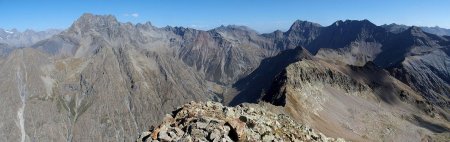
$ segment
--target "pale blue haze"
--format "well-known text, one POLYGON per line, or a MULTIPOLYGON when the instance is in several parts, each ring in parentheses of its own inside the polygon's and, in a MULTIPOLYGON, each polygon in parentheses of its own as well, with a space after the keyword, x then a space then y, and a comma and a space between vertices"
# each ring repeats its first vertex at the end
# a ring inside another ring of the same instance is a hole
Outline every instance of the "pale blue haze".
POLYGON ((29 29, 42 30, 50 28, 56 28, 63 29, 69 27, 74 20, 84 13, 103 14, 111 14, 117 17, 118 21, 125 22, 140 23, 148 21, 152 22, 154 26, 163 27, 167 25, 174 26, 178 26, 191 27, 199 29, 209 29, 222 25, 235 24, 248 26, 260 32, 269 32, 278 29, 285 30, 297 19, 316 22, 322 25, 329 25, 338 20, 353 19, 358 20, 367 19, 378 25, 388 23, 396 23, 409 25, 428 26, 438 26, 446 28, 450 28, 450 0, 375 0, 371 1, 367 0, 316 0, 312 1, 292 0, 200 0, 135 0, 131 1, 119 0, 79 0, 75 1, 61 0, 0 0, 0 28, 5 28, 7 29, 16 28, 20 30, 29 29))

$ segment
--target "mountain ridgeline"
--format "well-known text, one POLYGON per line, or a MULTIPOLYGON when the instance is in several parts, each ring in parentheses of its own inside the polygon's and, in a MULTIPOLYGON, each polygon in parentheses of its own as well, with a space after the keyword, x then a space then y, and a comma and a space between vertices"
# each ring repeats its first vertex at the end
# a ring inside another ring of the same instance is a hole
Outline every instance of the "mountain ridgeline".
MULTIPOLYGON (((84 14, 67 29, 38 39, 23 36, 19 39, 32 39, 26 42, 10 38, 0 40, 0 90, 2 97, 0 117, 0 141, 135 141, 140 133, 148 130, 163 120, 164 114, 172 112, 177 107, 192 101, 214 101, 233 106, 245 103, 260 103, 251 106, 263 105, 276 113, 288 114, 297 123, 304 123, 328 136, 356 141, 397 141, 439 140, 446 137, 450 129, 450 37, 423 32, 423 28, 412 27, 394 32, 386 26, 378 26, 367 20, 354 20, 338 21, 328 26, 298 20, 285 32, 277 30, 271 33, 261 34, 247 27, 234 25, 224 26, 205 31, 181 27, 155 27, 150 22, 139 24, 121 23, 112 15, 84 14)), ((216 138, 239 139, 228 135, 216 138)), ((225 133, 234 131, 234 126, 225 133)))

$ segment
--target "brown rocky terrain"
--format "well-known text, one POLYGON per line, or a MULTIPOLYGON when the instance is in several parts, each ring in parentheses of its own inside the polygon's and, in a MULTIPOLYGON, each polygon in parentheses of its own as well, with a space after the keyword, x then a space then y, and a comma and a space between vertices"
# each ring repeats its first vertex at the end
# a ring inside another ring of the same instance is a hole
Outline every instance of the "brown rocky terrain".
POLYGON ((245 104, 234 107, 226 107, 219 103, 210 102, 200 103, 191 102, 178 108, 170 114, 167 114, 162 123, 149 131, 143 133, 137 141, 225 141, 310 141, 338 141, 342 142, 345 140, 338 138, 331 138, 316 132, 307 126, 299 124, 291 119, 286 114, 277 114, 270 111, 269 106, 245 104))
POLYGON ((284 106, 286 111, 295 119, 303 122, 322 132, 326 135, 334 137, 338 136, 353 141, 416 141, 431 138, 437 133, 444 133, 449 134, 450 126, 447 119, 449 111, 434 106, 418 93, 405 84, 391 76, 388 72, 370 63, 362 67, 345 65, 331 64, 329 62, 318 60, 303 60, 298 62, 291 64, 276 77, 271 87, 262 99, 273 104, 284 106))
MULTIPOLYGON (((2 98, 0 108, 0 141, 135 141, 140 133, 160 123, 164 116, 183 104, 193 101, 201 102, 214 101, 235 106, 247 102, 279 105, 274 113, 283 113, 283 118, 260 109, 260 104, 252 106, 257 112, 246 112, 248 108, 242 105, 236 108, 219 107, 229 109, 243 111, 229 117, 207 116, 226 113, 212 108, 205 107, 207 118, 208 125, 211 121, 224 122, 241 114, 261 124, 254 128, 245 127, 245 133, 250 135, 241 140, 263 140, 264 132, 257 130, 261 126, 268 125, 271 120, 288 125, 296 136, 288 134, 289 129, 282 129, 281 134, 267 137, 286 141, 296 138, 300 140, 310 140, 314 137, 305 131, 307 125, 318 132, 313 136, 326 139, 318 131, 330 137, 341 137, 353 141, 395 141, 446 140, 449 130, 449 53, 449 38, 430 34, 413 27, 399 33, 392 33, 365 20, 361 21, 349 20, 336 22, 328 27, 305 21, 295 21, 288 31, 261 34, 244 26, 223 26, 206 31, 180 27, 155 27, 149 22, 142 24, 121 23, 113 16, 84 14, 67 29, 33 44, 27 43, 22 48, 0 42, 0 94, 2 98), (259 112, 265 112, 267 121, 262 122, 255 118, 262 116, 259 112)), ((221 124, 207 128, 195 128, 202 134, 214 132, 216 128, 221 130, 219 137, 190 136, 192 140, 237 139, 223 134, 232 132, 233 125, 228 129, 221 124)), ((185 127, 192 124, 178 121, 193 118, 176 111, 160 127, 177 128, 169 124, 181 124, 185 127)), ((181 139, 192 133, 179 128, 183 131, 166 132, 171 139, 181 139)), ((188 112, 197 112, 198 109, 183 108, 188 112)), ((189 104, 195 108, 205 104, 189 104)))
POLYGON ((171 27, 159 28, 153 26, 149 23, 141 24, 119 23, 114 16, 104 16, 88 14, 84 14, 68 29, 54 36, 27 47, 10 50, 7 45, 1 48, 9 51, 0 57, 1 75, 0 91, 3 99, 0 121, 1 135, 4 141, 84 141, 88 139, 94 141, 132 141, 145 127, 159 122, 164 115, 176 107, 191 101, 205 101, 209 100, 222 101, 230 83, 251 72, 259 63, 262 58, 275 55, 279 50, 272 45, 270 40, 245 27, 233 26, 221 27, 208 31, 204 31, 186 28, 175 28, 171 27))

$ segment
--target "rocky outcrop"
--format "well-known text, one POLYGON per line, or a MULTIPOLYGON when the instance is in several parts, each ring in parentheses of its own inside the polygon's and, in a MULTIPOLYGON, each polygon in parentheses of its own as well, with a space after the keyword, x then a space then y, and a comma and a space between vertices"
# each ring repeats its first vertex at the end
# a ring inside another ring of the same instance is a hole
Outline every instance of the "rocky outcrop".
MULTIPOLYGON (((356 95, 363 95, 372 92, 368 85, 362 83, 356 80, 342 72, 320 63, 322 61, 316 61, 306 60, 291 64, 277 76, 273 83, 275 83, 266 93, 266 95, 261 99, 276 105, 285 105, 286 101, 286 96, 279 96, 281 95, 285 95, 286 88, 282 88, 283 85, 277 83, 295 84, 295 88, 299 91, 317 91, 321 88, 325 86, 329 86, 334 88, 338 88, 344 92, 349 94, 356 95), (314 89, 309 87, 315 86, 314 89)), ((321 106, 309 106, 314 108, 318 108, 321 106)))
POLYGON ((327 137, 320 133, 313 130, 305 125, 298 124, 287 116, 282 114, 275 114, 257 105, 252 105, 246 104, 233 107, 229 107, 223 106, 219 103, 212 102, 200 103, 191 102, 182 106, 166 116, 160 125, 142 133, 137 141, 140 142, 149 141, 215 141, 265 141, 345 141, 342 139, 336 139, 327 137))

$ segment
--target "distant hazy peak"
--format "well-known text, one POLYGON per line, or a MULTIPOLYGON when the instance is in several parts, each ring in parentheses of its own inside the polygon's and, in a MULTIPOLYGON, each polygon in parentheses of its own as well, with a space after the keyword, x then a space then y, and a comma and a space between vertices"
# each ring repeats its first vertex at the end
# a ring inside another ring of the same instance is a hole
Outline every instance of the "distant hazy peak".
POLYGON ((26 30, 22 32, 16 29, 8 29, 10 30, 0 28, 0 43, 4 43, 7 44, 12 47, 22 47, 31 45, 41 40, 46 39, 52 36, 61 32, 62 30, 55 29, 51 29, 42 31, 35 31, 30 29, 26 29, 26 30))
MULTIPOLYGON (((438 26, 430 27, 420 26, 416 26, 418 27, 424 32, 425 32, 441 36, 448 35, 446 36, 450 35, 450 29, 448 29, 442 28, 438 26)), ((385 24, 380 26, 391 32, 396 33, 400 33, 410 28, 411 27, 406 25, 393 23, 389 24, 385 24)))
POLYGON ((254 33, 256 33, 258 32, 254 30, 249 27, 241 25, 225 25, 227 26, 222 25, 220 26, 211 30, 216 31, 242 31, 254 33))
POLYGON ((17 31, 16 29, 11 29, 9 30, 0 28, 0 32, 11 34, 18 32, 17 31))

